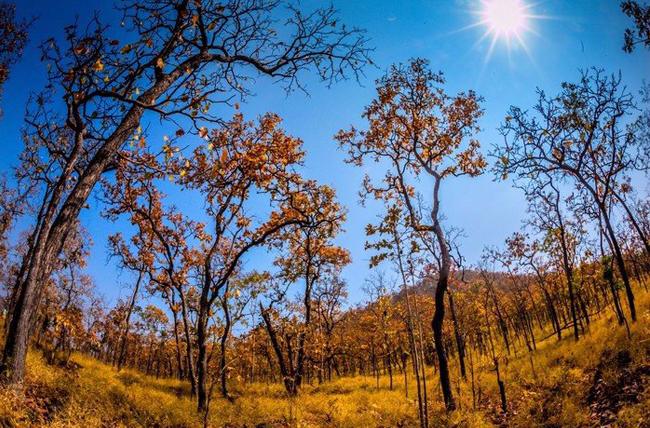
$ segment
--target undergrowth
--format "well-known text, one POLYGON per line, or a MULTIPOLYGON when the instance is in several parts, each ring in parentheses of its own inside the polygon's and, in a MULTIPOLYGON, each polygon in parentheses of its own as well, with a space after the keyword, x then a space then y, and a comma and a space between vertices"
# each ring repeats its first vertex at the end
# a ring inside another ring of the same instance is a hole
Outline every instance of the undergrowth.
MULTIPOLYGON (((495 373, 490 359, 474 361, 474 376, 462 381, 453 360, 452 372, 459 409, 449 414, 444 411, 435 373, 428 377, 430 426, 486 427, 493 426, 534 427, 578 427, 610 425, 624 427, 650 426, 650 299, 644 294, 638 296, 639 320, 630 326, 631 339, 610 313, 592 322, 587 333, 576 343, 570 336, 559 342, 553 336, 540 343, 535 353, 518 352, 517 356, 500 355, 502 377, 505 382, 509 410, 502 414, 495 373)), ((36 350, 29 354, 27 379, 23 391, 0 389, 0 427, 42 426, 59 427, 199 427, 204 423, 190 398, 187 384, 175 379, 158 379, 127 369, 119 371, 88 356, 74 354, 68 367, 50 366, 36 350)), ((236 428, 253 427, 418 427, 415 384, 410 372, 408 398, 403 387, 403 375, 397 373, 394 378, 394 389, 390 391, 388 377, 380 378, 378 388, 374 377, 343 378, 321 385, 305 386, 298 397, 289 399, 280 384, 232 385, 241 395, 233 402, 214 397, 207 426, 236 428)))

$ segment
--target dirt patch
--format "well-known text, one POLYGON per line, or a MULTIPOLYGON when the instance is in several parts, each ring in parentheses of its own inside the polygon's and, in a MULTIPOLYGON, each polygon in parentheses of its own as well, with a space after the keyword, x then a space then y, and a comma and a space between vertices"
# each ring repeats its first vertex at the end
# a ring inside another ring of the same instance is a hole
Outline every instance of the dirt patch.
POLYGON ((650 378, 650 364, 645 364, 634 366, 630 354, 626 349, 615 354, 610 351, 604 352, 594 374, 592 385, 589 390, 586 399, 591 411, 590 417, 595 426, 609 426, 617 420, 617 414, 624 405, 638 403, 642 393, 648 385, 650 378))

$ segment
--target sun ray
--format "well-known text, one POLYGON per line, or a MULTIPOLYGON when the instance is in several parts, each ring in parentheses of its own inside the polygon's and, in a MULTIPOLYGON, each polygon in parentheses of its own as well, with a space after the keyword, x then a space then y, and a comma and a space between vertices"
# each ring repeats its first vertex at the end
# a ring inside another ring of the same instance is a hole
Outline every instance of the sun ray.
POLYGON ((489 46, 485 58, 486 62, 490 60, 499 42, 504 44, 510 58, 511 51, 518 47, 524 50, 527 56, 531 56, 529 48, 526 44, 525 34, 539 35, 533 25, 533 21, 551 18, 537 13, 532 9, 542 2, 529 3, 525 0, 480 0, 480 8, 470 12, 477 17, 474 23, 463 28, 463 30, 481 26, 485 28, 485 31, 476 42, 475 46, 481 44, 486 38, 490 38, 489 46))

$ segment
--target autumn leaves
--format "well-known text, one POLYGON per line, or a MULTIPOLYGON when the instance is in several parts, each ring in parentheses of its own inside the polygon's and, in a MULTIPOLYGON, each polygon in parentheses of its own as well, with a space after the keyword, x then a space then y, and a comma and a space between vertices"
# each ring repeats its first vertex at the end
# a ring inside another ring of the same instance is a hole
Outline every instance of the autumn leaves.
MULTIPOLYGON (((119 255, 124 265, 148 276, 151 292, 163 297, 172 312, 180 314, 188 355, 194 354, 193 343, 199 348, 197 363, 188 362, 191 382, 202 410, 207 405, 208 355, 200 350, 208 347, 210 326, 215 322, 212 318, 218 316, 221 324, 229 311, 238 306, 238 294, 228 293, 228 289, 248 274, 243 267, 244 259, 257 248, 275 252, 280 277, 289 283, 306 280, 306 296, 325 270, 337 269, 350 262, 349 253, 331 242, 339 232, 345 218, 343 207, 337 202, 333 189, 302 177, 298 170, 303 160, 302 141, 285 133, 280 126, 280 117, 269 113, 254 121, 246 121, 239 113, 220 127, 204 132, 203 139, 191 150, 182 151, 167 140, 162 153, 155 153, 145 147, 134 147, 123 152, 114 183, 106 183, 108 197, 113 203, 107 214, 112 218, 126 216, 137 229, 127 245, 119 235, 112 238, 115 253, 119 255), (196 207, 201 213, 180 209, 169 204, 160 189, 160 183, 170 177, 178 190, 185 190, 187 197, 202 201, 196 207), (198 294, 198 320, 195 327, 187 317, 188 305, 196 303, 198 294), (192 216, 208 220, 196 220, 192 216)), ((245 293, 261 293, 267 285, 259 281, 250 284, 245 293)), ((218 371, 225 372, 226 359, 218 371)))
MULTIPOLYGON (((328 201, 313 199, 313 195, 328 193, 316 183, 301 178, 293 169, 301 161, 300 142, 284 134, 278 127, 279 118, 269 115, 252 124, 237 116, 228 121, 219 107, 250 96, 255 79, 267 77, 287 90, 302 89, 303 73, 310 71, 326 84, 357 75, 370 61, 368 43, 363 31, 340 24, 334 7, 316 8, 308 13, 276 1, 139 0, 122 2, 118 7, 120 22, 102 23, 98 13, 84 23, 66 26, 63 40, 53 37, 41 44, 41 58, 48 71, 48 83, 27 107, 24 151, 18 179, 34 193, 35 217, 28 248, 20 263, 20 275, 11 286, 16 299, 8 325, 8 337, 0 366, 0 377, 13 384, 23 380, 31 326, 35 322, 42 284, 93 190, 115 170, 118 177, 108 180, 108 196, 117 203, 106 212, 109 217, 127 215, 138 229, 133 250, 143 255, 137 269, 149 269, 156 259, 148 253, 164 253, 165 270, 155 272, 150 279, 185 283, 185 268, 170 270, 169 261, 197 266, 196 258, 202 259, 206 305, 215 302, 247 250, 278 241, 280 233, 311 223, 314 215, 334 213, 320 208, 328 201), (208 228, 165 205, 155 182, 164 176, 171 176, 178 186, 196 191, 207 201, 206 212, 215 223, 208 228), (174 127, 176 135, 160 147, 145 137, 142 127, 157 121, 174 127), (247 213, 251 194, 261 192, 272 208, 264 220, 247 213), (199 150, 181 152, 173 141, 187 134, 210 139, 199 150)), ((119 248, 129 248, 115 241, 119 248)))
POLYGON ((348 162, 361 166, 366 162, 375 162, 384 167, 384 174, 378 184, 368 175, 364 180, 362 196, 374 198, 383 202, 387 209, 377 225, 369 225, 366 230, 368 235, 378 236, 377 241, 366 246, 379 252, 370 261, 375 264, 390 256, 399 245, 396 229, 402 218, 410 239, 413 252, 423 251, 430 261, 430 266, 437 266, 437 283, 435 291, 436 308, 432 322, 435 346, 439 364, 441 385, 447 410, 455 409, 442 330, 445 310, 444 297, 447 290, 451 266, 450 243, 440 222, 440 184, 448 177, 463 175, 475 176, 480 174, 487 164, 479 150, 479 142, 473 138, 479 130, 478 121, 483 112, 480 106, 481 98, 471 91, 452 96, 445 93, 443 74, 430 72, 427 60, 415 59, 405 65, 394 65, 377 83, 377 96, 366 108, 363 114, 368 123, 368 129, 360 132, 355 129, 340 132, 337 136, 339 143, 348 153, 348 162), (419 180, 421 186, 429 186, 427 194, 432 197, 426 203, 415 190, 419 180))

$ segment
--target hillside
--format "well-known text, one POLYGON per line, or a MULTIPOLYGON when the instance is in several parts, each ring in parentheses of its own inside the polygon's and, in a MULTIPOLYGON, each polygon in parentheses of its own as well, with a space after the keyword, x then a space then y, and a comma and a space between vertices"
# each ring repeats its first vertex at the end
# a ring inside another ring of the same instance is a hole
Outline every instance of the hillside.
MULTIPOLYGON (((448 415, 444 412, 437 381, 431 373, 427 381, 430 397, 430 426, 457 426, 467 427, 500 426, 527 427, 533 426, 560 427, 603 426, 638 427, 650 424, 650 299, 646 293, 639 296, 639 320, 631 326, 631 340, 623 329, 616 326, 614 315, 608 313, 592 323, 588 334, 575 343, 570 337, 558 342, 550 338, 540 343, 536 352, 505 360, 501 367, 508 401, 508 414, 501 414, 496 379, 489 361, 476 362, 473 370, 474 394, 471 379, 457 383, 457 367, 451 367, 461 409, 448 415)), ((120 371, 87 356, 75 354, 67 367, 48 366, 38 352, 32 352, 29 359, 25 398, 4 390, 0 402, 0 425, 4 427, 40 426, 82 426, 86 427, 123 426, 195 427, 204 425, 188 395, 189 385, 174 379, 158 379, 127 369, 120 371)), ((398 374, 393 391, 389 390, 388 377, 381 377, 378 388, 373 377, 342 378, 322 385, 307 385, 297 398, 288 400, 281 385, 255 384, 242 389, 234 388, 239 396, 233 403, 220 398, 212 401, 210 419, 205 423, 211 427, 409 427, 418 425, 414 385, 409 381, 409 398, 405 397, 403 375, 398 374)))

